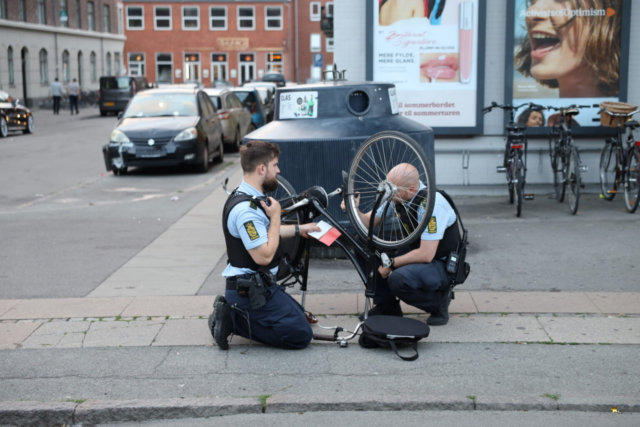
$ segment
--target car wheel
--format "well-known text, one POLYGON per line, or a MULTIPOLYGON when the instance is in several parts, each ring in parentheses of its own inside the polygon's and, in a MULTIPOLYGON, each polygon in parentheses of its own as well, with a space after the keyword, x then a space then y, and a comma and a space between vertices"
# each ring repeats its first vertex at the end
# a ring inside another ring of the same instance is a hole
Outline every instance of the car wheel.
POLYGON ((200 173, 207 173, 209 168, 209 157, 208 142, 205 142, 205 145, 203 153, 203 159, 201 163, 197 166, 197 171, 200 173))
POLYGON ((112 171, 115 176, 122 176, 127 174, 128 170, 127 166, 120 168, 113 168, 112 171))
POLYGON ((4 117, 0 117, 0 138, 6 138, 8 134, 8 128, 6 120, 4 117))
POLYGON ((220 139, 219 150, 219 155, 214 158, 214 162, 217 163, 223 163, 224 159, 224 145, 220 139))
POLYGON ((32 134, 34 131, 34 125, 33 116, 29 116, 27 122, 27 128, 23 130, 23 133, 26 134, 32 134))

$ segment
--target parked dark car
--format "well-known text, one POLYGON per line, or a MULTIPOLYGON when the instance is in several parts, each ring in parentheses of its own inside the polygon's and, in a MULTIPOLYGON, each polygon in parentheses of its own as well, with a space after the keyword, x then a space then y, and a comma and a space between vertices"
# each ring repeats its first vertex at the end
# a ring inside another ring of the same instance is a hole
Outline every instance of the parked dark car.
POLYGON ((243 138, 255 129, 252 123, 252 113, 248 111, 234 92, 226 88, 209 88, 204 90, 210 98, 218 112, 222 122, 223 134, 223 139, 225 146, 225 150, 232 152, 238 151, 243 138))
POLYGON ((266 124, 267 116, 264 105, 264 103, 257 89, 258 88, 246 88, 242 87, 233 89, 233 92, 252 115, 252 122, 254 129, 260 128, 266 124))
POLYGON ((111 134, 109 143, 102 148, 107 171, 112 171, 116 175, 125 174, 129 166, 167 166, 187 164, 194 165, 200 173, 207 173, 212 156, 216 162, 222 162, 224 158, 221 121, 210 99, 203 91, 186 88, 169 88, 165 89, 151 89, 137 94, 131 101, 124 112, 118 115, 118 122, 111 134))
POLYGON ((6 92, 0 91, 0 138, 4 138, 8 136, 9 131, 18 130, 22 130, 24 134, 34 133, 34 119, 30 110, 24 106, 20 104, 18 99, 14 99, 6 92))
POLYGON ((268 73, 270 74, 265 74, 262 79, 263 82, 271 82, 276 83, 278 87, 285 87, 286 85, 285 79, 283 75, 278 73, 268 73))
POLYGON ((128 103, 136 93, 145 90, 149 88, 149 84, 145 77, 139 77, 124 76, 120 77, 100 77, 100 85, 98 94, 99 98, 98 103, 101 115, 104 116, 110 112, 117 113, 123 111, 128 103))

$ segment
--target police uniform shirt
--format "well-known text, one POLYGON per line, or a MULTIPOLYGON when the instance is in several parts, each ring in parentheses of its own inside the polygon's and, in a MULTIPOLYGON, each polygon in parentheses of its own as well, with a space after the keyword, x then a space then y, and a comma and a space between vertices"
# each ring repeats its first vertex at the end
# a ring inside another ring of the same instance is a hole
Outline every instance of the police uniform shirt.
MULTIPOLYGON (((453 225, 456 220, 456 215, 454 210, 444 197, 440 193, 436 191, 433 213, 431 218, 427 226, 421 236, 421 240, 426 240, 431 241, 438 240, 442 240, 445 231, 449 226, 453 225)), ((418 207, 418 223, 422 220, 425 210, 422 202, 418 207)), ((384 207, 380 207, 375 215, 382 218, 384 207)), ((386 217, 393 213, 393 206, 389 206, 386 217)), ((421 181, 419 191, 427 187, 421 181)), ((408 207, 413 201, 413 197, 407 205, 408 207)))
MULTIPOLYGON (((268 242, 268 230, 270 221, 265 212, 252 201, 240 202, 234 207, 229 214, 227 225, 229 231, 232 236, 236 238, 241 238, 244 245, 247 250, 255 249, 263 244, 268 242)), ((231 277, 244 274, 251 274, 256 272, 248 268, 236 268, 229 263, 222 274, 225 277, 231 277)), ((237 191, 250 196, 263 197, 265 196, 243 180, 237 191)), ((276 275, 278 270, 278 266, 270 270, 272 274, 276 275)))

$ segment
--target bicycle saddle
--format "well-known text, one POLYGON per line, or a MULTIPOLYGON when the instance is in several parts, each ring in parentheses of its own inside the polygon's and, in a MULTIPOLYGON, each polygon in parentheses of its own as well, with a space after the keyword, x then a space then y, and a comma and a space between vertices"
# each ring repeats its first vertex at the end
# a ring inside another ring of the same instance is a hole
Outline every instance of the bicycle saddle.
POLYGON ((570 108, 568 109, 562 109, 561 111, 563 115, 568 116, 574 116, 579 114, 579 110, 575 108, 570 108))
POLYGON ((513 124, 510 124, 506 126, 506 129, 509 131, 523 131, 527 128, 525 127, 527 126, 517 123, 513 124))
POLYGON ((632 129, 633 131, 636 127, 640 127, 640 123, 639 122, 634 120, 635 121, 629 121, 624 123, 624 127, 627 127, 632 129))

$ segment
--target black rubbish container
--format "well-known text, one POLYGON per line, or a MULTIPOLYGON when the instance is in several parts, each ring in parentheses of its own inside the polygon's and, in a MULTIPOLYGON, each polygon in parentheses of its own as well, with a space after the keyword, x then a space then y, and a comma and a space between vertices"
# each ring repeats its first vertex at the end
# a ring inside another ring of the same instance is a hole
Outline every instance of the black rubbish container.
MULTIPOLYGON (((278 89, 276 94, 275 113, 274 121, 247 135, 243 140, 243 144, 255 140, 277 143, 281 151, 279 166, 282 176, 290 182, 296 191, 300 192, 319 184, 329 193, 342 185, 341 170, 348 171, 353 157, 361 144, 374 134, 387 130, 399 131, 415 139, 422 146, 433 166, 434 162, 434 139, 432 129, 398 114, 395 85, 387 83, 354 82, 338 80, 278 89)), ((346 227, 349 223, 347 217, 340 209, 340 199, 336 197, 330 200, 329 212, 346 227)))

